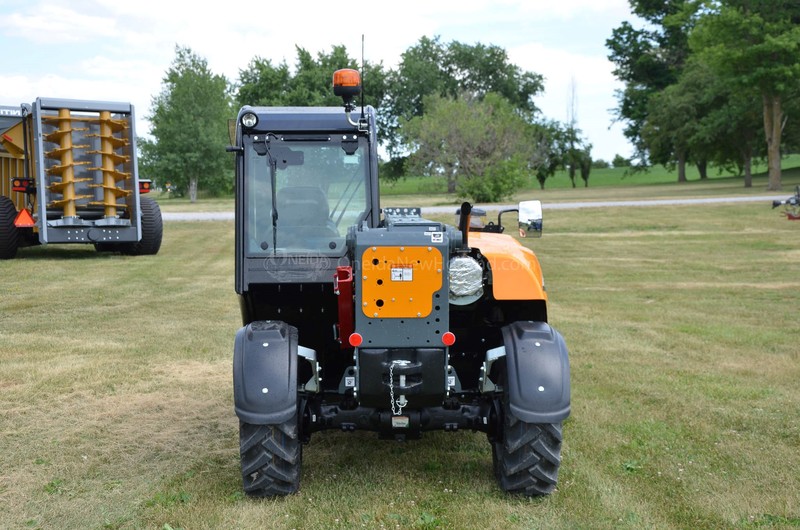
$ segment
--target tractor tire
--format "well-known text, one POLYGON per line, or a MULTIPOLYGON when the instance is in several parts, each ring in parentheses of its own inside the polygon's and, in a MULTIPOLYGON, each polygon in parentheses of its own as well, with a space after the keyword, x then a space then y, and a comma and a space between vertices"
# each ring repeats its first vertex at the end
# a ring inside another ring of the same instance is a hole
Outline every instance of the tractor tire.
POLYGON ((151 198, 147 197, 140 197, 141 225, 142 236, 139 242, 133 243, 128 243, 121 245, 119 249, 123 254, 132 255, 153 255, 157 254, 161 246, 163 230, 163 224, 160 209, 157 202, 151 198))
POLYGON ((540 496, 552 493, 556 487, 558 472, 561 463, 562 423, 538 424, 527 423, 515 417, 506 405, 503 409, 502 441, 496 441, 492 444, 493 464, 495 476, 501 489, 509 493, 531 496, 540 496))
POLYGON ((284 496, 297 492, 299 488, 302 448, 297 422, 297 415, 288 421, 277 425, 254 425, 240 422, 240 447, 241 469, 245 494, 256 497, 267 497, 284 496))
POLYGON ((19 229, 15 226, 14 221, 17 215, 17 211, 11 199, 5 196, 0 196, 0 259, 11 259, 15 257, 20 243, 20 236, 19 229))

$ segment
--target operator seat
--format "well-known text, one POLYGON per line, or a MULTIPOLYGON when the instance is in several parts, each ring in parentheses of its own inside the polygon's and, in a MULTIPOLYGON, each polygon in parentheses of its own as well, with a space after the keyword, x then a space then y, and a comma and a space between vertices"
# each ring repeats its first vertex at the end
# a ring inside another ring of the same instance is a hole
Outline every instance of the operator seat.
POLYGON ((282 233, 288 236, 303 238, 309 238, 338 237, 338 232, 332 225, 329 218, 329 208, 327 199, 322 189, 315 186, 299 186, 280 189, 277 194, 278 228, 279 238, 282 233))

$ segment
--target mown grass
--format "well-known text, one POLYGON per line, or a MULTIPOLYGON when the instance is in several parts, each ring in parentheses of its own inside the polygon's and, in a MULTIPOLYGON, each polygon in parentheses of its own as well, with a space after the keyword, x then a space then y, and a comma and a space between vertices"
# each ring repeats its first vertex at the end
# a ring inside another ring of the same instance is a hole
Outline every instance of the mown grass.
POLYGON ((255 500, 242 496, 239 471, 237 421, 232 408, 231 357, 233 335, 241 323, 233 287, 233 225, 229 222, 166 223, 163 246, 158 256, 132 257, 97 254, 89 247, 68 246, 22 249, 17 260, 0 263, 0 428, 4 447, 0 466, 0 526, 10 528, 187 528, 446 528, 457 529, 510 528, 800 528, 800 329, 796 314, 800 288, 800 224, 787 221, 767 204, 749 204, 547 211, 543 239, 523 241, 540 255, 549 293, 551 323, 564 334, 571 353, 573 414, 566 422, 559 490, 544 499, 525 499, 501 494, 492 478, 490 449, 484 435, 473 433, 428 433, 420 440, 401 444, 377 440, 373 433, 317 433, 305 449, 301 492, 285 499, 255 500))

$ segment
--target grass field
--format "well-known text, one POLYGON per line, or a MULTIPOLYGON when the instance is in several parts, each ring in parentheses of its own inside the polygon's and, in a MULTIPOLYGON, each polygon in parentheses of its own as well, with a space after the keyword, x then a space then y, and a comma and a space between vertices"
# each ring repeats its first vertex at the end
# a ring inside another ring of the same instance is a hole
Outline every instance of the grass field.
POLYGON ((301 492, 283 500, 250 500, 241 494, 237 423, 232 404, 231 363, 233 336, 241 321, 233 288, 233 224, 229 222, 166 223, 162 251, 156 256, 130 257, 100 254, 83 245, 22 249, 17 259, 0 263, 0 437, 0 528, 86 529, 351 528, 488 529, 590 529, 800 528, 800 327, 797 316, 800 299, 800 223, 787 221, 766 203, 546 211, 544 238, 524 241, 539 253, 548 287, 551 323, 562 332, 571 351, 573 415, 565 422, 563 460, 558 491, 546 498, 529 500, 501 494, 493 481, 489 443, 480 433, 432 433, 403 444, 377 440, 373 433, 318 433, 305 449, 301 492))

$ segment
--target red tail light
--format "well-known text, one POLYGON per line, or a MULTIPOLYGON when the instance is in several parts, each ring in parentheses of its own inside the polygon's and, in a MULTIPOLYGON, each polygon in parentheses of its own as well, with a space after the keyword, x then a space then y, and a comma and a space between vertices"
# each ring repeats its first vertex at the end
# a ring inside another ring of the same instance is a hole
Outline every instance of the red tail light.
POLYGON ((16 192, 29 193, 33 193, 34 189, 33 179, 21 178, 12 179, 12 191, 16 192))

